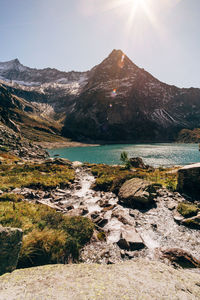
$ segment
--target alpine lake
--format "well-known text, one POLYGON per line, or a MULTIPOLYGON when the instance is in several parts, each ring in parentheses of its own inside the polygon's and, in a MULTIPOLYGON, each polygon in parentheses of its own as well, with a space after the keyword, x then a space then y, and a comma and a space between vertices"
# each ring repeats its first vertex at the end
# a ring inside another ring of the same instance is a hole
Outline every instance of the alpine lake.
POLYGON ((165 167, 177 165, 185 165, 200 162, 199 144, 188 144, 166 143, 158 143, 156 144, 118 144, 95 146, 84 147, 62 148, 48 150, 51 157, 58 156, 62 158, 66 158, 72 161, 76 161, 92 163, 102 163, 110 165, 115 165, 121 163, 120 159, 120 155, 123 151, 127 152, 129 158, 132 157, 141 157, 146 164, 156 167, 160 167, 161 166, 165 167))

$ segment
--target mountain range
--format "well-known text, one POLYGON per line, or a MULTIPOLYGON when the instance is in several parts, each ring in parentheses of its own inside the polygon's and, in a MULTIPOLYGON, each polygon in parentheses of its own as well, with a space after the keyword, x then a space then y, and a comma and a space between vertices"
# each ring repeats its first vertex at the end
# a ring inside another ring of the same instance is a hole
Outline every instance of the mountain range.
MULTIPOLYGON (((48 68, 40 70, 23 66, 18 59, 0 63, 0 83, 9 98, 18 99, 18 115, 23 112, 24 119, 31 118, 38 122, 39 126, 35 125, 36 130, 41 129, 53 134, 60 132, 63 136, 82 141, 115 142, 158 142, 180 140, 184 130, 190 131, 200 127, 200 89, 194 88, 181 88, 163 83, 144 70, 135 65, 121 50, 113 50, 105 60, 87 72, 65 72, 48 68)), ((26 127, 27 120, 16 118, 16 112, 14 117, 10 114, 9 119, 15 122, 17 126, 26 127)), ((0 109, 2 105, 2 96, 0 92, 0 109)))

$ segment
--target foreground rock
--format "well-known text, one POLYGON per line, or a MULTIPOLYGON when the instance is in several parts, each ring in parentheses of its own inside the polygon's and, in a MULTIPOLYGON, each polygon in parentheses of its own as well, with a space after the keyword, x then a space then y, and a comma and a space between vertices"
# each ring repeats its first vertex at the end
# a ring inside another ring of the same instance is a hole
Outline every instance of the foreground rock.
POLYGON ((141 207, 141 208, 150 206, 153 202, 156 196, 156 191, 159 186, 155 184, 153 184, 145 180, 137 178, 133 178, 125 182, 120 189, 119 193, 119 197, 120 203, 121 203, 129 207, 141 207))
POLYGON ((120 248, 125 250, 129 250, 131 251, 143 249, 145 246, 143 241, 139 234, 138 234, 134 228, 135 227, 128 226, 124 226, 123 230, 121 233, 119 241, 117 243, 120 248))
POLYGON ((178 192, 184 193, 196 199, 200 200, 200 163, 195 163, 197 164, 188 165, 178 170, 178 184, 177 189, 180 191, 178 192))
POLYGON ((11 274, 6 274, 0 278, 0 299, 5 300, 24 299, 28 300, 37 299, 54 300, 59 299, 74 299, 78 300, 83 299, 139 299, 168 299, 172 300, 179 299, 200 299, 200 275, 184 270, 177 270, 159 262, 150 262, 144 259, 140 259, 136 261, 131 261, 119 264, 111 265, 84 264, 76 265, 51 265, 40 267, 15 271, 11 274))
POLYGON ((22 242, 22 237, 23 233, 21 229, 0 227, 0 275, 7 272, 12 272, 16 267, 18 261, 18 257, 22 242))
POLYGON ((180 266, 184 268, 200 268, 200 260, 199 260, 194 257, 189 253, 186 251, 182 249, 174 248, 170 249, 168 249, 162 250, 163 257, 166 258, 172 262, 175 266, 180 266))

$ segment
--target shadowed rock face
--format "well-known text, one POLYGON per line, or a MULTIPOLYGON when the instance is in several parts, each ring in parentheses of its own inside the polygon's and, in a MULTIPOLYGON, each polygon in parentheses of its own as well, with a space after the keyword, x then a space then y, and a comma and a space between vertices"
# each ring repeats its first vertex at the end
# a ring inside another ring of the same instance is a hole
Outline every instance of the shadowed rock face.
POLYGON ((23 233, 21 229, 0 227, 0 276, 4 273, 11 272, 15 269, 18 261, 18 257, 22 242, 22 237, 23 233))
POLYGON ((194 164, 186 166, 182 168, 178 171, 178 185, 177 190, 178 188, 179 192, 184 193, 196 199, 200 200, 200 163, 196 163, 198 164, 194 164))

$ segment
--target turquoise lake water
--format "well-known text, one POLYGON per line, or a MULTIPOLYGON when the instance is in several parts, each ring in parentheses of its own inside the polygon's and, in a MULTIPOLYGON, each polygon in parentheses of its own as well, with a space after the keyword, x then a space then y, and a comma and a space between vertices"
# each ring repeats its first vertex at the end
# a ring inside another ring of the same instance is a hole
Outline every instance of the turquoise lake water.
POLYGON ((111 165, 114 164, 120 164, 120 155, 122 151, 126 151, 130 157, 139 157, 143 158, 144 162, 150 165, 155 166, 165 166, 180 165, 184 165, 192 163, 200 162, 200 154, 198 144, 179 144, 171 143, 169 144, 123 144, 107 145, 91 147, 60 148, 58 149, 48 150, 51 157, 58 154, 60 157, 69 159, 71 161, 77 161, 93 163, 103 163, 111 165))

